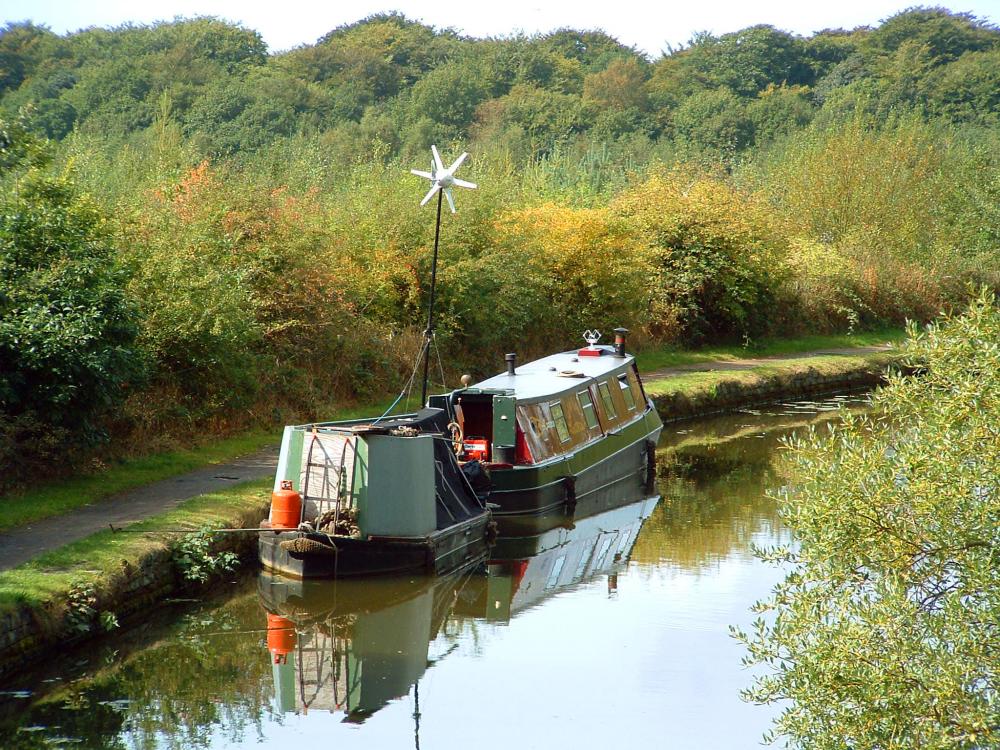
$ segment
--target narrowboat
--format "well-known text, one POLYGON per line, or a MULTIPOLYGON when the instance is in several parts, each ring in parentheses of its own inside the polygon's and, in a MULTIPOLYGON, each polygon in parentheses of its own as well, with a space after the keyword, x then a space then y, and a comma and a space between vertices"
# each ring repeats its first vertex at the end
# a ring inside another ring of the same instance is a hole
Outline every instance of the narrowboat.
POLYGON ((457 569, 483 552, 498 531, 489 510, 499 519, 573 515, 589 515, 616 505, 637 486, 651 491, 655 476, 655 443, 663 426, 650 400, 646 397, 633 358, 625 352, 625 328, 616 329, 615 347, 599 345, 600 332, 585 331, 586 348, 552 355, 517 368, 515 353, 506 355, 508 371, 471 386, 472 377, 463 375, 463 389, 428 397, 430 355, 435 340, 434 303, 443 196, 454 214, 453 187, 477 187, 453 176, 468 154, 464 153, 446 170, 436 147, 432 146, 432 172, 412 171, 432 184, 421 205, 438 195, 427 324, 419 358, 423 360, 421 409, 417 414, 285 427, 269 516, 259 532, 259 558, 266 568, 300 578, 319 578, 419 570, 442 573, 457 569))
POLYGON ((615 346, 598 345, 592 335, 584 348, 552 355, 518 367, 515 355, 507 354, 507 371, 476 384, 427 398, 427 406, 416 414, 285 427, 269 517, 259 533, 259 556, 264 567, 299 578, 322 578, 420 570, 441 573, 458 568, 484 551, 498 531, 489 514, 498 519, 500 533, 517 535, 520 522, 548 518, 556 525, 568 518, 588 516, 620 505, 640 489, 651 492, 655 478, 655 445, 663 424, 645 393, 633 357, 625 352, 625 329, 617 329, 615 346))
POLYGON ((663 425, 653 404, 644 391, 634 357, 625 351, 627 329, 617 328, 614 347, 595 343, 600 334, 585 333, 586 347, 553 355, 518 366, 515 355, 508 353, 506 372, 443 396, 431 396, 429 404, 447 411, 461 444, 458 460, 482 460, 489 479, 489 500, 503 536, 516 532, 517 524, 526 518, 572 516, 585 517, 619 505, 639 488, 651 495, 655 485, 655 447, 663 425))

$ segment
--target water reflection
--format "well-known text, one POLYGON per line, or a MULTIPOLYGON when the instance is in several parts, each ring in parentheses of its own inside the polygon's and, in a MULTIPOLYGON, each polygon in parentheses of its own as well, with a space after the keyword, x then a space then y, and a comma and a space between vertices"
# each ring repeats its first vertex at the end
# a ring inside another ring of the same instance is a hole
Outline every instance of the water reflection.
POLYGON ((491 555, 487 576, 479 579, 470 591, 478 594, 473 600, 463 599, 461 612, 493 621, 506 622, 518 612, 538 604, 561 590, 599 578, 606 578, 609 594, 617 590, 617 574, 625 569, 627 560, 642 527, 660 500, 658 495, 576 521, 571 527, 561 527, 534 534, 499 539, 491 555))
POLYGON ((261 572, 256 585, 266 614, 268 651, 273 671, 275 711, 303 715, 320 710, 342 716, 342 721, 359 724, 393 700, 408 695, 429 667, 455 650, 449 647, 432 659, 428 651, 447 620, 477 619, 506 623, 520 610, 535 606, 561 590, 605 575, 609 592, 617 588, 617 572, 624 570, 631 547, 659 498, 653 497, 584 519, 571 526, 499 540, 490 558, 448 576, 435 578, 382 578, 369 580, 299 581, 261 572))
POLYGON ((781 435, 833 419, 842 400, 780 405, 757 413, 666 426, 659 450, 662 501, 640 500, 589 518, 553 518, 516 528, 516 535, 499 541, 490 561, 443 579, 408 578, 306 583, 255 575, 205 602, 167 610, 88 649, 40 660, 44 669, 11 681, 0 695, 0 748, 229 748, 454 746, 474 742, 480 748, 580 746, 657 744, 677 748, 755 748, 770 719, 770 709, 742 704, 737 695, 751 678, 740 666, 741 648, 728 637, 728 625, 749 625, 748 605, 766 595, 781 574, 752 558, 751 544, 777 544, 788 537, 766 492, 783 482, 777 458, 781 435))
POLYGON ((463 590, 478 571, 473 567, 439 578, 320 581, 294 581, 264 572, 258 578, 258 594, 267 614, 267 646, 273 666, 274 705, 277 712, 303 714, 319 710, 343 715, 344 722, 360 723, 391 700, 407 695, 429 665, 428 650, 463 590))

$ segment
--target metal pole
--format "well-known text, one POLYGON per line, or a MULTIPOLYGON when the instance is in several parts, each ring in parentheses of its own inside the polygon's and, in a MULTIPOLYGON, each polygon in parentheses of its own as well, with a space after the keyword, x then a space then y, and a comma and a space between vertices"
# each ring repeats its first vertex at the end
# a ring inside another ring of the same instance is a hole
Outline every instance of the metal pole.
POLYGON ((419 750, 420 746, 419 741, 419 723, 421 716, 419 706, 419 679, 414 685, 414 710, 413 714, 414 724, 414 740, 415 750, 419 750))
POLYGON ((420 408, 424 407, 427 402, 428 378, 429 359, 434 327, 433 321, 436 281, 436 275, 443 195, 444 189, 439 189, 438 194, 437 214, 432 265, 432 273, 428 317, 427 327, 425 331, 425 345, 421 403, 420 408))

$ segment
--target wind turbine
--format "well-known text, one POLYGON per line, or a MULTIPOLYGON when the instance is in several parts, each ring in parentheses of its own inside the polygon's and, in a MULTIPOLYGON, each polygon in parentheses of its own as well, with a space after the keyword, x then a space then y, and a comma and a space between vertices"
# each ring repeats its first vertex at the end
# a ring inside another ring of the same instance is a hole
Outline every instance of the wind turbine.
POLYGON ((477 184, 456 178, 454 174, 468 156, 468 152, 463 152, 449 168, 445 169, 436 146, 432 144, 431 149, 433 158, 431 172, 426 172, 419 170, 411 170, 411 174, 431 180, 432 184, 430 189, 421 202, 421 206, 425 205, 438 191, 442 191, 447 199, 452 213, 456 212, 451 188, 454 186, 472 189, 477 189, 477 184))
POLYGON ((426 406, 430 349, 433 341, 434 327, 434 308, 438 252, 442 205, 442 196, 446 197, 452 213, 456 212, 452 191, 453 186, 476 189, 477 184, 458 179, 454 175, 468 155, 465 151, 445 170, 440 155, 435 145, 431 145, 432 159, 431 172, 411 170, 414 175, 431 180, 431 188, 420 203, 421 206, 426 205, 434 195, 438 195, 430 295, 427 327, 425 331, 424 360, 421 405, 426 406))

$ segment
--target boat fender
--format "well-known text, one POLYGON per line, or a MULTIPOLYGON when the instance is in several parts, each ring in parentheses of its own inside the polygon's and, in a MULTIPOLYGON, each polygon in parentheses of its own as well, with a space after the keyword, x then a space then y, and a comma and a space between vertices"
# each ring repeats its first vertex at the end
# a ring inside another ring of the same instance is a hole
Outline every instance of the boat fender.
POLYGON ((650 494, 654 493, 656 488, 656 443, 651 440, 646 440, 645 444, 646 452, 646 464, 645 491, 650 494))
POLYGON ((339 550, 331 539, 328 545, 304 536, 300 536, 293 539, 287 539, 279 542, 279 547, 286 552, 294 555, 337 555, 339 550))
POLYGON ((575 483, 575 477, 571 475, 563 476, 563 482, 565 490, 565 506, 567 511, 574 511, 577 503, 575 483))

